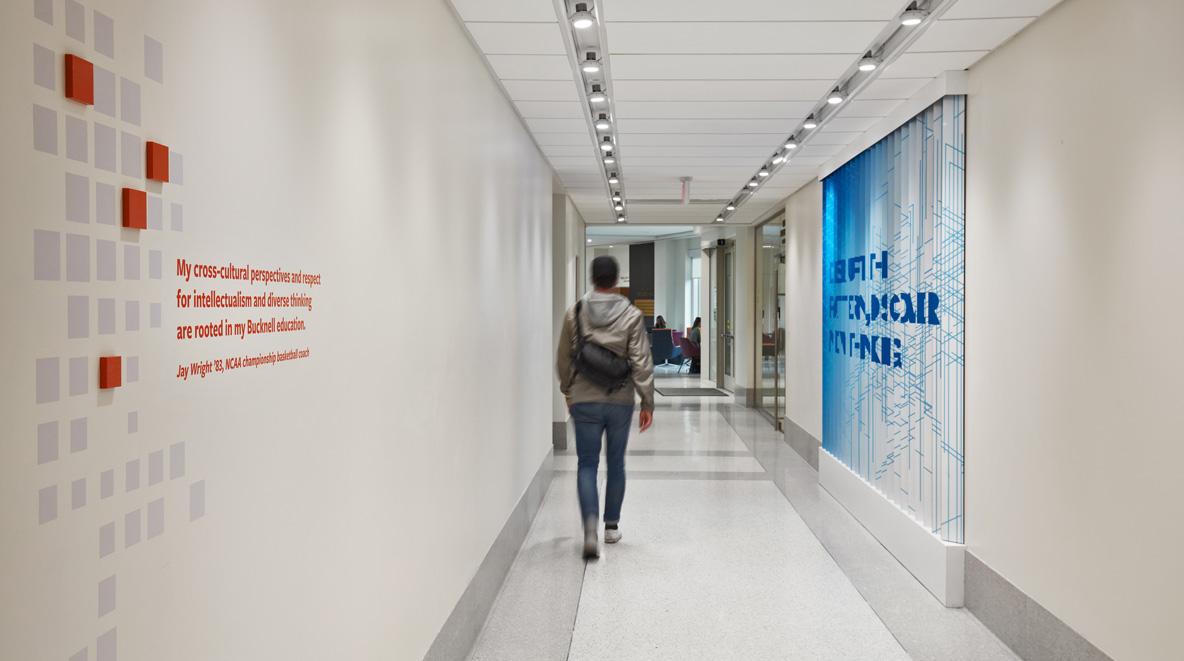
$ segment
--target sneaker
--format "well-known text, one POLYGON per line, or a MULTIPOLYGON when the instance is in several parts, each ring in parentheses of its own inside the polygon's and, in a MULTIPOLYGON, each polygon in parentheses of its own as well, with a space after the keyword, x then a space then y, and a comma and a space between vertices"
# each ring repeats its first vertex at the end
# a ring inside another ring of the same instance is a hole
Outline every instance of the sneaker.
POLYGON ((584 522, 584 535, 583 558, 599 558, 598 541, 598 526, 595 518, 590 518, 584 522))
POLYGON ((608 529, 606 528, 604 536, 604 541, 609 544, 616 543, 620 541, 622 535, 619 529, 608 529))

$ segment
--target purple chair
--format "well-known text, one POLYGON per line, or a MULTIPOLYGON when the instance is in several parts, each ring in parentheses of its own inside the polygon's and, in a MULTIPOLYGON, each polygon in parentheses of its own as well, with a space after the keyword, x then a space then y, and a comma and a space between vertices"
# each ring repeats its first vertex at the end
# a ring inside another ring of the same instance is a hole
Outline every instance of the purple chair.
POLYGON ((681 351, 684 359, 679 368, 679 373, 683 367, 691 364, 693 360, 697 360, 700 356, 700 348, 685 337, 681 337, 680 342, 681 351))

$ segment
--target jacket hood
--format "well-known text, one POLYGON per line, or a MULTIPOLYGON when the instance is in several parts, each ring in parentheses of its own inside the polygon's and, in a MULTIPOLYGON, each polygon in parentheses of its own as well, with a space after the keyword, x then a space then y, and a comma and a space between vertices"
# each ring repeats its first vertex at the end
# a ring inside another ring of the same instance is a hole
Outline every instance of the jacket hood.
POLYGON ((583 300, 583 305, 581 309, 583 321, 591 328, 598 328, 610 325, 626 312, 631 305, 628 299, 623 296, 617 294, 600 292, 593 289, 586 294, 583 300))

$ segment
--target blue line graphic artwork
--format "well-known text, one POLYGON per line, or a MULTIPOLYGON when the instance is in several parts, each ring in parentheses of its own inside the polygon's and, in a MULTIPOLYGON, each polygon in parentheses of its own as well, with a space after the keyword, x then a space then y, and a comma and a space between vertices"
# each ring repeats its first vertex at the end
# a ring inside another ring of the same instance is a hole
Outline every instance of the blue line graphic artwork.
POLYGON ((965 210, 965 95, 946 96, 824 179, 824 274, 823 448, 863 478, 897 506, 945 541, 964 543, 963 490, 963 421, 965 210))

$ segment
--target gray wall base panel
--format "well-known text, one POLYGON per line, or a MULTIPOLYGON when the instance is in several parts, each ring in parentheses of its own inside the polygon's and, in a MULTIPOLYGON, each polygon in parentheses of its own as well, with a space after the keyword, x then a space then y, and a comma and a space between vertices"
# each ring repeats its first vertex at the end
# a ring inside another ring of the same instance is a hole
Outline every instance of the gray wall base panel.
POLYGON ((472 649, 493 606, 503 583, 523 543, 553 479, 553 452, 549 452, 501 531, 424 658, 425 661, 454 661, 466 658, 472 649))
POLYGON ((784 423, 785 442, 801 456, 817 471, 819 466, 819 452, 822 445, 821 441, 813 436, 790 418, 786 417, 784 423))
POLYGON ((568 429, 569 425, 567 421, 561 422, 553 422, 553 430, 552 439, 554 451, 562 451, 568 449, 568 429))
POLYGON ((753 388, 748 388, 737 384, 734 388, 734 402, 739 405, 749 408, 757 408, 756 398, 757 390, 753 388))
POLYGON ((1113 661, 1111 658, 1026 594, 968 551, 966 555, 965 576, 965 607, 981 622, 1022 659, 1036 661, 1113 661))

